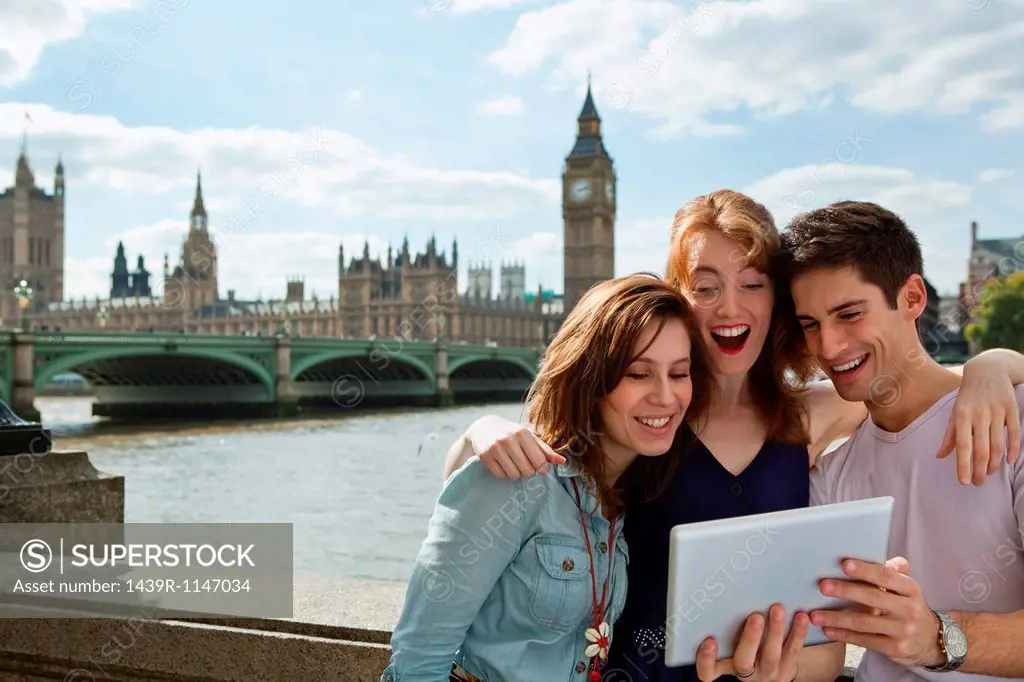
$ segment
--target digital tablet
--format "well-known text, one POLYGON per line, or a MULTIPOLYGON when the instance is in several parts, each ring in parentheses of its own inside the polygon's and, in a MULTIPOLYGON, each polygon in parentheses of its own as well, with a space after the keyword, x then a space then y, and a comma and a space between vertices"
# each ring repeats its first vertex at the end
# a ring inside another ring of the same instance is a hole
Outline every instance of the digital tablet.
MULTIPOLYGON (((717 638, 720 659, 732 656, 747 616, 758 611, 766 616, 771 605, 778 602, 786 609, 787 635, 795 611, 844 608, 851 603, 821 594, 818 581, 827 577, 844 578, 839 562, 849 557, 883 564, 886 560, 894 500, 891 496, 674 526, 670 538, 665 664, 674 667, 694 664, 699 645, 709 636, 717 638)), ((805 641, 806 646, 831 642, 811 623, 805 641)))

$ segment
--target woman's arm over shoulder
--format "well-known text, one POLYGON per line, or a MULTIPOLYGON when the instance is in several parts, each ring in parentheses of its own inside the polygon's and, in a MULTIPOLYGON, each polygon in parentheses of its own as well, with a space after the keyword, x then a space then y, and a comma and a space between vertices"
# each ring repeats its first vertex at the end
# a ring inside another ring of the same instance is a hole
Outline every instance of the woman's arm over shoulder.
POLYGON ((445 458, 443 474, 443 480, 446 481, 468 461, 474 454, 468 437, 465 433, 457 439, 450 448, 445 458))
POLYGON ((831 381, 825 380, 810 383, 800 395, 807 420, 806 426, 810 439, 809 453, 811 466, 831 443, 854 432, 863 422, 868 415, 867 407, 861 402, 847 401, 840 396, 831 381))
POLYGON ((555 452, 543 442, 526 426, 495 415, 487 415, 475 421, 452 447, 446 457, 443 477, 445 481, 472 456, 478 456, 488 470, 497 478, 510 478, 529 477, 539 473, 546 473, 548 462, 559 464, 565 462, 565 458, 555 452))
POLYGON ((519 426, 496 415, 486 415, 473 422, 451 447, 445 459, 443 474, 443 480, 447 480, 473 456, 478 456, 482 453, 474 450, 474 442, 492 442, 498 440, 509 427, 519 426))
POLYGON ((1015 398, 1015 392, 1024 382, 1024 356, 1014 351, 1003 349, 991 349, 978 354, 961 367, 950 368, 953 372, 962 374, 962 380, 946 430, 937 453, 939 457, 946 457, 955 451, 957 461, 956 472, 961 485, 982 485, 987 477, 998 470, 1004 458, 1009 465, 1016 462, 1020 454, 1019 445, 1014 435, 1020 432, 1021 409, 1015 398), (1008 430, 1010 437, 1008 442, 1004 436, 1004 429, 1008 430))
POLYGON ((987 373, 996 372, 1005 372, 1014 386, 1024 384, 1024 355, 1014 350, 1002 348, 996 348, 983 351, 972 357, 963 365, 948 366, 947 369, 955 373, 963 375, 968 371, 972 369, 987 373))
POLYGON ((403 610, 392 636, 392 658, 387 672, 403 682, 448 682, 451 666, 469 628, 499 579, 528 537, 546 497, 548 486, 542 478, 535 481, 496 479, 478 459, 471 459, 447 480, 438 499, 408 585, 403 610))

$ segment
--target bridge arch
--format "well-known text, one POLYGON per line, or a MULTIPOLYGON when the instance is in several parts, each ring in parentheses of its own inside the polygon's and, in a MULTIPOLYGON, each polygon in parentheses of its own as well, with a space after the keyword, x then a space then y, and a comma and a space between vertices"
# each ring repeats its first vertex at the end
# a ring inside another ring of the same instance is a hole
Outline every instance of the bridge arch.
POLYGON ((516 357, 493 357, 486 355, 476 355, 457 358, 448 362, 448 373, 449 377, 453 376, 458 369, 467 365, 480 362, 486 362, 496 364, 506 364, 511 365, 523 370, 531 380, 537 375, 537 368, 531 365, 523 359, 516 357))
POLYGON ((376 349, 368 353, 360 351, 327 351, 304 357, 292 365, 291 372, 291 377, 294 382, 305 372, 319 365, 335 361, 350 359, 359 360, 366 360, 367 364, 374 369, 382 370, 391 364, 403 364, 417 371, 422 375, 422 379, 429 381, 432 387, 436 385, 436 375, 432 368, 420 359, 409 355, 393 355, 385 353, 379 353, 376 349))
POLYGON ((265 368, 253 359, 230 352, 211 349, 179 348, 172 353, 164 353, 155 348, 122 349, 118 348, 103 348, 62 356, 47 363, 36 371, 33 382, 36 390, 41 390, 55 375, 75 370, 91 363, 107 360, 116 360, 131 357, 168 357, 191 358, 216 362, 237 368, 253 376, 267 391, 267 397, 272 401, 275 396, 275 382, 271 371, 265 368))

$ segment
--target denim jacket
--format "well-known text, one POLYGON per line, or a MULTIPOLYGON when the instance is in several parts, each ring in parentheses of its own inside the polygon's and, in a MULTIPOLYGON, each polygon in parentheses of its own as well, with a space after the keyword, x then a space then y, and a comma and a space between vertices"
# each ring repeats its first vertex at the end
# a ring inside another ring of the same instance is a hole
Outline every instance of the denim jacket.
MULTIPOLYGON (((589 672, 585 631, 594 624, 591 568, 572 482, 576 480, 595 564, 598 603, 609 568, 609 522, 603 517, 583 475, 571 459, 543 474, 513 480, 497 478, 474 456, 447 481, 439 497, 407 589, 403 611, 393 633, 391 662, 380 677, 381 682, 447 682, 454 662, 484 682, 587 681, 589 672)), ((606 620, 610 628, 621 613, 626 598, 628 553, 619 517, 615 530, 613 569, 606 600, 606 620)))

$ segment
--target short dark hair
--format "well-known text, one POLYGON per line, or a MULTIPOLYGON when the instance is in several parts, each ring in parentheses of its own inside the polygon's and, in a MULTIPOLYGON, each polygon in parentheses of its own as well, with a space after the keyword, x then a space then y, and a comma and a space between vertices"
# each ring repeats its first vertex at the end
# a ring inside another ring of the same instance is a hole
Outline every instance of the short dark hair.
POLYGON ((897 214, 874 203, 857 201, 842 201, 823 208, 812 210, 793 219, 783 234, 784 268, 787 284, 796 276, 816 269, 853 267, 867 281, 881 288, 889 308, 896 309, 899 292, 910 276, 916 274, 923 277, 923 261, 919 240, 897 214))

